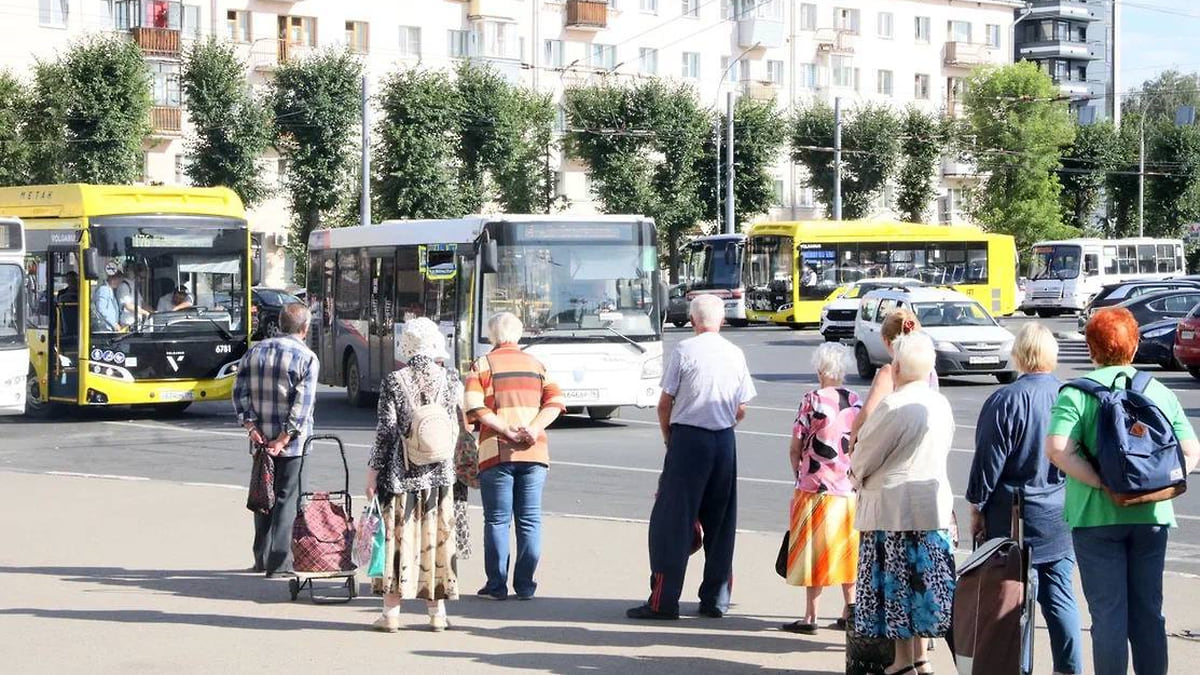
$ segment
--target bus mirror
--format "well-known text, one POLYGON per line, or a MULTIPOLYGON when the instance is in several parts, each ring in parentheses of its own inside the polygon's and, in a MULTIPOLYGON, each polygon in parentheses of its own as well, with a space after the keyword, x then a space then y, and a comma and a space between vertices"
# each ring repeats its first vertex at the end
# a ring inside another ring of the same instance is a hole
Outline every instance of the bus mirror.
POLYGON ((84 250, 83 261, 84 278, 89 281, 97 281, 101 279, 101 270, 104 268, 100 261, 99 249, 94 248, 89 248, 84 250))
POLYGON ((498 255, 498 245, 495 240, 489 239, 482 243, 480 254, 481 258, 480 264, 482 272, 487 273, 497 273, 499 268, 498 255))
POLYGON ((251 286, 259 286, 262 282, 262 263, 260 255, 253 255, 251 261, 251 286))

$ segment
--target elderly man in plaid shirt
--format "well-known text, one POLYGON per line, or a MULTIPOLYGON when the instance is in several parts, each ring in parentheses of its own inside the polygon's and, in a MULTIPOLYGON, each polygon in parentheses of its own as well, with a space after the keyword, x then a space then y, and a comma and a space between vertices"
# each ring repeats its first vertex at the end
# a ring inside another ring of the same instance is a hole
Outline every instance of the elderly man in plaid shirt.
POLYGON ((279 321, 281 336, 259 342, 243 357, 238 370, 233 396, 235 413, 256 446, 265 446, 275 463, 275 505, 268 514, 254 513, 254 572, 266 572, 267 578, 292 577, 291 532, 296 515, 300 457, 306 438, 311 435, 319 370, 318 358, 305 344, 310 322, 310 311, 302 304, 292 303, 283 308, 279 321))

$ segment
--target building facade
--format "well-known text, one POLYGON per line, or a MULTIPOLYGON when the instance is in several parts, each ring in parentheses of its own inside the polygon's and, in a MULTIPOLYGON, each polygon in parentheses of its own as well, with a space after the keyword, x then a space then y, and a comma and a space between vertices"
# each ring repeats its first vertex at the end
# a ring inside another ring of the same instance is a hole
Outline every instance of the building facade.
POLYGON ((1034 62, 1053 79, 1082 123, 1090 123, 1102 119, 1119 120, 1118 63, 1116 5, 1113 0, 1034 0, 1027 9, 1018 10, 1015 34, 1015 58, 1034 62))
MULTIPOLYGON (((961 108, 964 78, 977 66, 1007 62, 1021 50, 1013 44, 1014 11, 1025 4, 1011 0, 514 0, 415 0, 393 3, 363 0, 36 0, 23 9, 9 9, 0 31, 0 63, 19 73, 88 34, 116 31, 141 46, 154 79, 153 133, 145 142, 147 182, 185 183, 187 114, 178 83, 181 54, 190 42, 212 36, 234 43, 250 69, 252 84, 265 86, 280 63, 322 48, 344 46, 359 54, 372 82, 397 68, 416 66, 447 71, 464 58, 485 60, 512 81, 560 97, 565 88, 601 78, 671 77, 693 84, 703 104, 723 109, 726 93, 773 99, 785 113, 811 101, 840 99, 846 109, 868 101, 957 113, 961 108)), ((805 175, 783 155, 775 170, 776 205, 769 218, 814 218, 826 212, 804 185, 805 175)), ((277 197, 253 210, 253 227, 264 234, 270 282, 282 283, 286 274, 283 252, 289 218, 283 197, 277 197)), ((558 187, 567 211, 593 212, 596 208, 584 168, 571 160, 560 160, 558 187)), ((961 220, 961 186, 971 179, 971 168, 947 160, 936 215, 942 221, 961 220)), ((281 180, 283 165, 276 157, 263 157, 263 172, 271 180, 281 180)), ((890 209, 887 197, 878 205, 881 215, 890 209)), ((561 114, 558 132, 566 132, 561 114)))

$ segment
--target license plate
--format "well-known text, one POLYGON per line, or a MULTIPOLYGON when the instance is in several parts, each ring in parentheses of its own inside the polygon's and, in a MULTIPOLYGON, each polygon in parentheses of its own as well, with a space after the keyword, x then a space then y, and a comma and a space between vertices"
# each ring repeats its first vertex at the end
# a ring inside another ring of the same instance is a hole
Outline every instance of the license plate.
POLYGON ((160 401, 189 401, 194 400, 194 392, 190 390, 184 391, 160 391, 158 397, 160 401))
POLYGON ((971 365, 999 364, 999 357, 995 356, 972 356, 968 358, 971 365))
POLYGON ((1190 341, 1195 339, 1195 331, 1182 331, 1180 335, 1180 339, 1190 341))
POLYGON ((570 402, 587 401, 597 400, 599 397, 599 390, 593 389, 575 389, 571 390, 562 390, 563 399, 570 402))

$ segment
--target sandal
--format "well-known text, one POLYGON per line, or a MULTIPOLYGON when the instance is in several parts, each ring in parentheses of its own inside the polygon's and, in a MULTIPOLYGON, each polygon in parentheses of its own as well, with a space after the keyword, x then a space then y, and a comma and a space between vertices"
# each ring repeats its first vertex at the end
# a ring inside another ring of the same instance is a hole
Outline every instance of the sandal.
POLYGON ((928 666, 932 667, 927 660, 916 661, 912 666, 913 668, 919 675, 932 675, 935 673, 932 669, 928 671, 924 671, 918 670, 924 666, 928 666))
POLYGON ((815 623, 806 622, 802 620, 798 620, 780 626, 782 631, 793 633, 811 635, 817 634, 817 627, 815 623))
POLYGON ((884 675, 904 675, 911 672, 915 672, 915 665, 909 665, 899 670, 890 672, 884 671, 883 672, 884 675))

